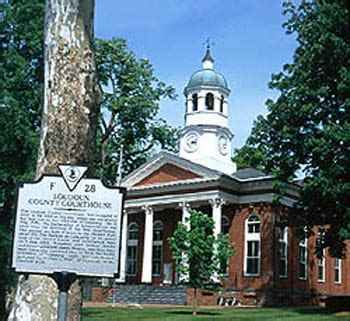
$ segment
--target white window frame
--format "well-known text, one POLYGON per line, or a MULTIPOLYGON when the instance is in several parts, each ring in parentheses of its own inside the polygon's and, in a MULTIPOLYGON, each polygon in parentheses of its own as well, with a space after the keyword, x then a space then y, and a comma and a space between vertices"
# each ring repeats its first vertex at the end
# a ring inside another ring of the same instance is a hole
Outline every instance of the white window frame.
POLYGON ((255 214, 251 214, 246 218, 245 223, 245 227, 244 260, 244 276, 250 277, 259 276, 260 276, 261 268, 261 222, 259 216, 255 214), (255 257, 258 261, 257 268, 257 272, 255 273, 250 273, 247 271, 248 263, 247 265, 248 255, 248 243, 250 242, 258 242, 258 255, 259 256, 255 257), (248 228, 250 224, 256 224, 259 223, 259 232, 257 233, 250 233, 248 232, 248 228), (256 217, 259 221, 250 221, 251 219, 256 217))
POLYGON ((131 276, 136 276, 137 274, 137 262, 138 242, 138 234, 139 230, 138 225, 136 222, 133 222, 128 225, 127 235, 128 237, 127 242, 127 246, 126 265, 126 275, 131 276), (135 259, 133 260, 135 265, 135 273, 131 273, 128 271, 129 261, 129 255, 128 255, 130 246, 135 248, 135 259), (136 228, 134 231, 136 230, 137 236, 137 238, 135 239, 129 239, 129 234, 133 226, 137 227, 136 228))
POLYGON ((325 249, 323 249, 322 257, 321 258, 317 258, 317 280, 319 283, 323 283, 325 282, 326 264, 325 256, 326 254, 325 249), (322 273, 322 277, 320 277, 320 272, 319 274, 320 269, 321 268, 322 273))
POLYGON ((341 284, 342 282, 342 260, 339 258, 334 258, 334 283, 337 284, 341 284), (338 279, 336 278, 337 274, 337 270, 338 272, 338 279))
POLYGON ((308 259, 308 240, 309 239, 305 238, 299 241, 299 259, 298 272, 298 276, 299 280, 307 280, 308 274, 307 276, 308 263, 307 265, 308 259), (301 265, 302 263, 304 266, 304 277, 300 275, 301 269, 300 271, 301 265), (305 260, 302 260, 301 255, 301 250, 304 249, 305 249, 305 260))
POLYGON ((152 256, 153 254, 152 261, 152 276, 156 276, 157 277, 161 276, 162 272, 163 258, 163 247, 164 229, 164 224, 162 221, 158 220, 154 222, 153 227, 153 232, 154 234, 156 224, 157 225, 161 225, 162 229, 162 239, 160 240, 155 240, 154 235, 153 233, 153 242, 152 247, 159 246, 161 247, 160 256, 160 272, 158 273, 154 273, 153 266, 154 254, 155 252, 152 248, 152 256))
POLYGON ((288 227, 286 226, 284 226, 280 228, 279 239, 279 267, 282 261, 285 267, 285 273, 283 274, 281 274, 280 268, 279 271, 279 278, 288 278, 288 227), (284 249, 285 257, 282 257, 282 253, 281 248, 283 245, 284 249))
MULTIPOLYGON (((325 270, 326 264, 326 259, 325 261, 326 253, 325 248, 323 248, 322 252, 322 256, 321 258, 317 257, 317 280, 319 283, 323 283, 325 282, 325 278, 326 268, 325 270), (322 275, 320 275, 319 271, 322 271, 322 275)), ((319 226, 318 229, 318 234, 316 240, 316 246, 324 246, 324 228, 323 226, 319 226)))

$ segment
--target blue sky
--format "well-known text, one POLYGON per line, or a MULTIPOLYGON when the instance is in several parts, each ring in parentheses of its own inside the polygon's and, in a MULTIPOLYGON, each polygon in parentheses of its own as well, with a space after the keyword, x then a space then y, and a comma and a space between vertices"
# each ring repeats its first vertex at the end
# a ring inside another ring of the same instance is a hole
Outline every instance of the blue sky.
POLYGON ((167 119, 170 124, 177 127, 183 125, 184 105, 183 89, 192 73, 201 68, 201 60, 205 52, 204 41, 209 37, 215 44, 212 48, 212 54, 215 60, 215 69, 225 76, 231 89, 230 102, 230 127, 235 136, 233 140, 233 148, 240 147, 249 135, 253 121, 258 114, 266 113, 265 102, 267 98, 275 97, 276 93, 267 88, 272 73, 281 71, 283 64, 291 61, 296 44, 293 37, 285 35, 282 25, 286 18, 282 14, 282 0, 130 0, 126 1, 108 0, 97 0, 96 4, 95 19, 95 30, 96 36, 105 38, 120 37, 127 39, 129 46, 139 57, 148 58, 153 65, 158 78, 175 87, 178 95, 177 101, 162 101, 161 116, 167 119))

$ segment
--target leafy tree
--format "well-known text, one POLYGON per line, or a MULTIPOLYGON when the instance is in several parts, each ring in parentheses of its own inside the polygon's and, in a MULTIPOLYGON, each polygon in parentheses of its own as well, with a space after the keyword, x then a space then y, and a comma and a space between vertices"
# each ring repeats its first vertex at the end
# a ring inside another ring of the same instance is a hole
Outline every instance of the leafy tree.
POLYGON ((98 39, 95 44, 99 78, 104 91, 103 96, 100 132, 98 137, 99 149, 99 167, 102 175, 108 182, 114 182, 117 161, 119 156, 117 152, 122 144, 124 149, 123 166, 123 171, 127 173, 138 167, 159 147, 172 150, 175 148, 175 129, 171 128, 163 119, 158 119, 159 103, 162 98, 176 99, 174 88, 159 80, 154 74, 153 67, 147 59, 138 59, 134 53, 128 49, 126 41, 122 39, 114 39, 110 40, 98 39))
POLYGON ((260 164, 276 174, 282 181, 291 180, 303 175, 304 179, 300 200, 290 218, 296 218, 291 222, 301 228, 307 225, 309 234, 314 225, 325 225, 325 241, 320 243, 329 248, 332 256, 343 256, 345 247, 344 240, 350 238, 350 66, 350 0, 304 0, 297 6, 289 1, 284 3, 284 13, 289 17, 285 25, 287 34, 295 34, 298 45, 295 51, 292 63, 284 65, 283 71, 272 76, 270 87, 280 92, 277 100, 267 100, 268 113, 267 117, 259 117, 246 144, 238 154, 242 158, 242 152, 248 151, 249 155, 243 156, 246 161, 260 161, 254 156, 261 156, 260 164))
MULTIPOLYGON (((43 97, 44 74, 43 49, 45 0, 8 0, 0 2, 0 159, 0 193, 4 191, 4 206, 0 210, 0 220, 2 240, 0 244, 0 257, 9 258, 13 222, 15 183, 34 180, 38 145, 43 97)), ((164 97, 174 97, 173 89, 155 78, 151 64, 147 61, 137 59, 133 53, 128 50, 125 41, 120 39, 108 41, 97 40, 96 49, 104 50, 104 53, 97 52, 98 60, 103 66, 99 67, 100 82, 102 87, 106 92, 103 97, 102 109, 104 117, 100 116, 101 126, 97 140, 98 149, 96 157, 101 167, 103 163, 103 175, 112 183, 115 173, 115 164, 120 143, 124 144, 125 153, 124 174, 128 172, 145 160, 155 147, 174 148, 174 130, 156 117, 159 107, 160 99, 164 97), (117 84, 113 95, 110 85, 104 86, 108 83, 109 71, 117 84), (106 134, 103 122, 111 124, 106 134), (110 123, 108 117, 114 113, 114 120, 110 123), (122 61, 123 56, 129 59, 125 65, 122 61), (102 148, 104 144, 104 159, 102 163, 102 148), (109 54, 113 57, 108 67, 109 54), (120 54, 113 50, 121 50, 120 54), (131 86, 127 88, 126 82, 131 86)), ((9 260, 0 260, 0 280, 5 280, 5 285, 0 281, 0 314, 4 307, 5 289, 12 285, 9 276, 9 260)))
POLYGON ((29 180, 34 178, 35 165, 37 150, 43 88, 43 47, 44 1, 40 0, 21 0, 13 1, 9 0, 0 2, 0 129, 0 193, 4 194, 3 206, 0 210, 0 297, 0 316, 5 307, 5 293, 13 283, 13 279, 9 269, 9 258, 13 220, 12 216, 14 209, 14 191, 17 182, 29 180))
POLYGON ((215 282, 214 276, 220 276, 220 262, 227 262, 228 258, 233 255, 233 245, 228 242, 229 234, 219 234, 216 239, 213 233, 214 223, 212 218, 196 210, 190 210, 190 216, 185 224, 179 222, 177 228, 174 232, 173 236, 169 238, 170 248, 171 246, 172 256, 177 263, 177 270, 180 275, 188 276, 188 280, 184 281, 194 289, 193 306, 193 314, 196 315, 197 299, 197 289, 204 288, 211 288, 215 282))

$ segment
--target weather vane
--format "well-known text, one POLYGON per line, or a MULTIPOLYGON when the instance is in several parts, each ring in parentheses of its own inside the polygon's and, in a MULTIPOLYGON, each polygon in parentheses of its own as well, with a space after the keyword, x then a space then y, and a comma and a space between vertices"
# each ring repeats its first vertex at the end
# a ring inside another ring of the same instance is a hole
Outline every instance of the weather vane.
POLYGON ((206 45, 206 48, 209 49, 210 49, 210 47, 215 45, 215 43, 210 41, 210 40, 209 36, 205 41, 205 42, 202 43, 202 45, 206 45))

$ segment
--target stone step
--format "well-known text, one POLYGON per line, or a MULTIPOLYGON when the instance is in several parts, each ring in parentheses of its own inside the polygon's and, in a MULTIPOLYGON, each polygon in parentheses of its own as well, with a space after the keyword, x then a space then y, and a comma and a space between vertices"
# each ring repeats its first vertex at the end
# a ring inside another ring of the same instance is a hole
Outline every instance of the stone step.
MULTIPOLYGON (((117 285, 115 288, 115 294, 114 303, 137 303, 141 304, 145 303, 152 304, 167 304, 182 305, 186 304, 187 294, 187 288, 184 286, 166 286, 162 287, 150 285, 117 285)), ((106 302, 113 302, 113 293, 106 300, 106 302)))

